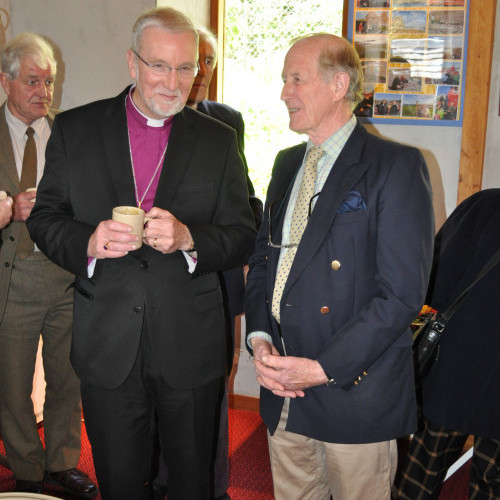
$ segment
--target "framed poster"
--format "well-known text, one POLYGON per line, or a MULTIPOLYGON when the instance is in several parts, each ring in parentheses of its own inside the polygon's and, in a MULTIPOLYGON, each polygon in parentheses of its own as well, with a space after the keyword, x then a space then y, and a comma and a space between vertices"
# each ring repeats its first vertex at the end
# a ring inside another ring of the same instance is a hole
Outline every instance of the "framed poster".
POLYGON ((359 54, 364 73, 364 98, 353 113, 366 121, 374 123, 404 123, 449 126, 461 126, 465 85, 469 0, 350 0, 348 22, 348 37, 359 54))

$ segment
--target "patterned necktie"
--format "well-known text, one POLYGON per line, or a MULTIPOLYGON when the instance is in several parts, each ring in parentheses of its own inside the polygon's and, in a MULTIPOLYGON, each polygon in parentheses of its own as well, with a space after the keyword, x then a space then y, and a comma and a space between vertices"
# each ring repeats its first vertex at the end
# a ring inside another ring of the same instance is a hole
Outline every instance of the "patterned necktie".
POLYGON ((304 170, 303 176, 291 219, 289 241, 296 246, 287 249, 278 271, 275 283, 272 304, 272 313, 275 319, 280 323, 280 303, 286 283, 297 249, 299 243, 308 221, 309 209, 310 200, 314 194, 315 184, 317 173, 317 164, 321 157, 325 154, 324 150, 317 146, 313 146, 309 151, 304 170))
MULTIPOLYGON (((30 188, 36 187, 37 167, 37 156, 36 145, 34 137, 34 128, 28 127, 26 131, 27 139, 24 152, 20 182, 20 191, 23 192, 30 188)), ((30 237, 25 223, 21 223, 19 231, 16 253, 20 259, 24 259, 34 251, 34 245, 30 237)))

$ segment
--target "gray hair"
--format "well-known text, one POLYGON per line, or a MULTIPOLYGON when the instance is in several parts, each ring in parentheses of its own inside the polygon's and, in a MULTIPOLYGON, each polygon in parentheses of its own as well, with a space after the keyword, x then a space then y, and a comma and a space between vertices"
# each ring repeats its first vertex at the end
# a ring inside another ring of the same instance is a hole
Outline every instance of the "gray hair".
POLYGON ((349 86, 346 94, 345 99, 351 103, 353 110, 363 98, 363 90, 364 76, 360 60, 357 52, 352 44, 346 39, 327 33, 319 33, 295 39, 294 43, 311 38, 321 39, 324 41, 324 45, 319 55, 318 64, 320 70, 329 81, 337 72, 343 72, 347 73, 350 79, 349 86))
POLYGON ((20 64, 22 59, 27 56, 32 56, 35 62, 39 67, 44 69, 49 67, 55 76, 57 69, 57 64, 52 46, 46 39, 39 35, 31 32, 23 32, 8 42, 1 52, 0 57, 2 72, 8 75, 10 79, 14 79, 18 77, 20 64))
POLYGON ((198 27, 197 31, 198 31, 199 36, 200 40, 206 40, 211 46, 214 52, 215 58, 214 64, 215 63, 217 62, 218 54, 218 41, 216 35, 210 30, 204 27, 198 27))
POLYGON ((180 33, 191 32, 193 35, 198 48, 199 38, 198 31, 190 19, 185 15, 176 9, 165 7, 160 7, 151 10, 140 16, 134 24, 133 31, 132 50, 136 52, 140 52, 141 46, 142 36, 145 29, 149 27, 155 27, 170 33, 180 33))

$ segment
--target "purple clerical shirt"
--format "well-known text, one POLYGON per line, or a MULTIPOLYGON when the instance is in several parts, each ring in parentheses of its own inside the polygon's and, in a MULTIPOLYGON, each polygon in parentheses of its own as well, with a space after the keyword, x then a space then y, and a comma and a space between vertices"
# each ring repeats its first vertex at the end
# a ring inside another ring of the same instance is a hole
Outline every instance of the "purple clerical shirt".
POLYGON ((136 197, 139 201, 145 196, 140 206, 147 212, 152 208, 162 168, 164 153, 167 146, 172 126, 173 117, 160 120, 149 118, 140 112, 133 102, 132 97, 133 87, 126 98, 126 112, 131 153, 137 188, 136 197), (148 186, 154 174, 154 178, 149 188, 148 186))

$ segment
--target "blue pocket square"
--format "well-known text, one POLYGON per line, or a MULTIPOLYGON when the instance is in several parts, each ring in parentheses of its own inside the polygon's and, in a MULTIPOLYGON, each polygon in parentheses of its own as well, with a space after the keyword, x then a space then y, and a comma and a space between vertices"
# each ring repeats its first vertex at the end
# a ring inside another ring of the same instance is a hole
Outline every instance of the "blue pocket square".
POLYGON ((336 213, 339 214, 357 211, 366 209, 366 204, 360 193, 357 191, 350 191, 341 204, 338 209, 336 213))

